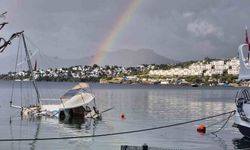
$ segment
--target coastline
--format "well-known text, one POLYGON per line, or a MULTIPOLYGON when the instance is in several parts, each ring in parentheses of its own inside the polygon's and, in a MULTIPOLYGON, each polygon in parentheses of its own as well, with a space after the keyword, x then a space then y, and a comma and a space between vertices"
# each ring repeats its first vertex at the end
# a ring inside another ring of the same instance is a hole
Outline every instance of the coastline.
MULTIPOLYGON (((241 87, 247 88, 249 87, 250 89, 250 82, 245 83, 233 84, 224 84, 224 83, 208 85, 202 83, 200 84, 193 83, 185 84, 169 84, 158 82, 139 82, 125 81, 115 82, 111 80, 112 81, 107 81, 103 82, 103 80, 98 81, 100 82, 96 81, 84 81, 85 82, 94 84, 111 85, 142 85, 149 86, 156 85, 164 87, 191 87, 195 88, 206 87, 226 87, 243 88, 241 87)), ((61 82, 72 83, 77 82, 81 82, 83 81, 76 80, 59 81, 49 80, 38 80, 37 82, 57 82, 61 82)), ((22 80, 16 79, 18 80, 6 79, 0 79, 0 81, 4 81, 9 82, 13 81, 18 82, 27 82, 30 80, 22 80)))

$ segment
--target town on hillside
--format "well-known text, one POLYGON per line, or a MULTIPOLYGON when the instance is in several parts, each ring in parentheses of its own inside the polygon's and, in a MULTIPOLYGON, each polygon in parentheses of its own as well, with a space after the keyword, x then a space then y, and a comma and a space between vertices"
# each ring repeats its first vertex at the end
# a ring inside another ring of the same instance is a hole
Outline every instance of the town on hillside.
MULTIPOLYGON (((56 68, 40 69, 34 70, 35 79, 39 81, 84 81, 106 83, 129 83, 154 84, 187 85, 191 85, 195 86, 200 85, 206 85, 210 86, 214 85, 233 86, 248 86, 249 83, 247 81, 241 82, 237 80, 239 72, 239 58, 225 59, 215 59, 205 58, 204 60, 198 61, 192 61, 175 64, 160 64, 162 65, 153 64, 147 65, 145 64, 134 67, 110 66, 100 66, 96 65, 90 66, 74 66, 67 68, 56 68)), ((30 73, 27 71, 22 71, 18 72, 9 72, 8 74, 4 74, 0 75, 0 79, 5 80, 28 80, 30 73)))

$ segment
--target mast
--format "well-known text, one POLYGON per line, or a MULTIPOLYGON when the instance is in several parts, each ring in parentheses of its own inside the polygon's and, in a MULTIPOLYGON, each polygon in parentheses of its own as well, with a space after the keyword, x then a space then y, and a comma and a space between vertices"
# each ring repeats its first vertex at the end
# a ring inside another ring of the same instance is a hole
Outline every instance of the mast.
POLYGON ((22 35, 23 42, 26 56, 27 60, 27 62, 29 69, 33 85, 35 89, 37 97, 37 101, 39 105, 41 105, 40 100, 40 94, 37 86, 35 80, 33 71, 32 64, 30 59, 30 55, 29 55, 25 39, 24 34, 25 33, 20 34, 22 35))

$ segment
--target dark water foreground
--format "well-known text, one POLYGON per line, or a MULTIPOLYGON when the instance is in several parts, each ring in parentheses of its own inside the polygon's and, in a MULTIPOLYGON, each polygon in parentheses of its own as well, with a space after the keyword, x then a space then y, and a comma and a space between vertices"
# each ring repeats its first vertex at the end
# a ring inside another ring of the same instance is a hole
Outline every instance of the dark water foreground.
MULTIPOLYGON (((97 105, 101 111, 114 106, 114 109, 104 114, 102 121, 84 120, 77 119, 60 121, 56 118, 39 118, 35 119, 21 118, 18 111, 9 108, 9 102, 11 95, 11 82, 5 81, 0 81, 0 139, 13 138, 38 138, 55 137, 78 136, 84 136, 134 130, 153 127, 181 122, 229 111, 235 109, 234 100, 235 95, 239 88, 223 87, 175 87, 156 85, 122 85, 100 84, 91 84, 92 90, 96 97, 97 105), (123 112, 125 116, 124 120, 120 116, 123 112)), ((120 145, 133 145, 140 146, 146 143, 150 146, 171 149, 239 149, 250 148, 250 144, 249 140, 242 137, 238 130, 232 127, 233 121, 233 117, 229 122, 224 129, 215 135, 211 134, 202 135, 196 132, 196 127, 201 123, 208 125, 226 118, 228 116, 224 116, 205 121, 157 130, 131 134, 104 137, 77 139, 67 139, 47 141, 34 141, 0 142, 1 149, 22 149, 20 150, 33 149, 41 150, 48 149, 59 149, 63 150, 74 149, 90 149, 94 150, 99 149, 103 150, 120 149, 120 145)), ((39 88, 43 98, 52 98, 59 97, 76 83, 62 83, 39 82, 39 88)), ((26 98, 35 94, 33 90, 25 93, 25 89, 30 89, 30 85, 22 84, 16 82, 17 87, 23 87, 22 96, 17 92, 13 95, 14 103, 26 103, 26 98)), ((207 133, 217 130, 223 123, 207 128, 207 133)))

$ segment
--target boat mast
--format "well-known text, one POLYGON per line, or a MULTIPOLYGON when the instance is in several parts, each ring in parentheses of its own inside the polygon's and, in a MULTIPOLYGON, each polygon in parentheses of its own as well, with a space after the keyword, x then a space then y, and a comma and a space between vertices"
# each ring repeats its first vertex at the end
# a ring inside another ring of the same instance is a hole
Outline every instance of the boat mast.
POLYGON ((23 42, 26 55, 27 61, 28 66, 30 71, 30 75, 32 80, 33 85, 35 89, 37 97, 37 101, 39 105, 41 104, 40 101, 40 94, 38 88, 36 84, 34 75, 32 65, 30 58, 30 55, 29 55, 25 39, 24 34, 25 33, 20 34, 22 35, 23 42))

